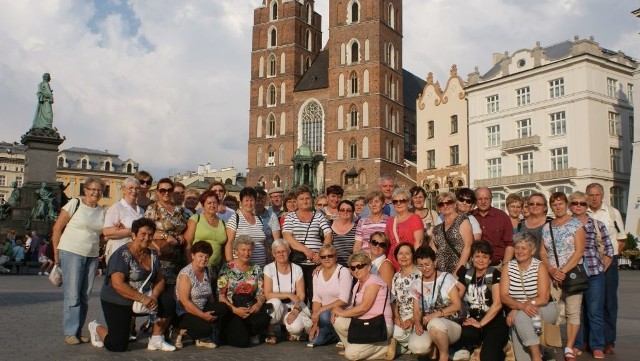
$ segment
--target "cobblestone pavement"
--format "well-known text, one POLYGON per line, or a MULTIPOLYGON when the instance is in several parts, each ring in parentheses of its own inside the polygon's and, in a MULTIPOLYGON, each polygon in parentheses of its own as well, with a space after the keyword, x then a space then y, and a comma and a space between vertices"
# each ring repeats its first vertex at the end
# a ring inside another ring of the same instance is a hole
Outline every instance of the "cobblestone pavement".
MULTIPOLYGON (((188 344, 184 349, 174 352, 146 351, 146 340, 130 343, 130 351, 123 353, 112 353, 102 349, 97 349, 88 344, 70 346, 63 344, 61 328, 62 289, 53 287, 44 276, 26 275, 0 275, 0 360, 166 360, 188 360, 212 357, 224 360, 344 360, 333 346, 329 346, 310 349, 303 343, 282 342, 275 346, 263 344, 247 349, 241 349, 225 346, 212 350, 205 350, 188 344)), ((618 341, 616 347, 617 354, 613 356, 607 355, 606 360, 640 360, 640 310, 636 301, 640 292, 640 271, 622 271, 619 294, 620 300, 620 309, 618 325, 618 341)), ((91 300, 88 320, 104 321, 99 303, 99 293, 102 277, 97 277, 91 300)), ((416 356, 406 355, 398 360, 416 360, 416 356)), ((592 356, 583 354, 577 360, 590 360, 592 356)), ((563 359, 558 351, 558 361, 563 359)))

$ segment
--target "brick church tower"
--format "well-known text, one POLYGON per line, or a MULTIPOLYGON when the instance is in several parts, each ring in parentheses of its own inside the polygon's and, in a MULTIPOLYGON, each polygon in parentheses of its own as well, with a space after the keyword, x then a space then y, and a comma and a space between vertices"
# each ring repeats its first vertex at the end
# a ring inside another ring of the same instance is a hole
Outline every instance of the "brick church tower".
MULTIPOLYGON (((327 185, 340 184, 345 188, 345 197, 351 198, 376 188, 376 180, 382 174, 404 173, 404 118, 412 111, 405 108, 404 103, 414 105, 424 82, 402 68, 402 0, 329 0, 329 40, 321 51, 321 16, 313 11, 313 0, 265 0, 254 14, 248 166, 247 185, 260 184, 269 189, 276 185, 286 188, 299 184, 308 184, 320 194, 327 185), (407 92, 403 89, 404 77, 410 76, 414 86, 407 92)), ((407 180, 403 177, 398 177, 399 183, 407 180)))

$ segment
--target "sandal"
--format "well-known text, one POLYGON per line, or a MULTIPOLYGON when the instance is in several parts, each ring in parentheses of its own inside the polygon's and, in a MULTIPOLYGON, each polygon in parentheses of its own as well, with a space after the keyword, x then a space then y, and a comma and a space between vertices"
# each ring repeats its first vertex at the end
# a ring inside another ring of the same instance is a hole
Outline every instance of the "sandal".
POLYGON ((564 352, 564 357, 565 361, 575 361, 576 359, 574 352, 572 348, 565 347, 564 352))
POLYGON ((275 335, 276 334, 268 334, 265 339, 265 343, 270 345, 274 345, 277 344, 277 339, 275 335))
POLYGON ((291 335, 289 335, 288 338, 288 340, 292 342, 296 342, 299 341, 299 336, 291 335))

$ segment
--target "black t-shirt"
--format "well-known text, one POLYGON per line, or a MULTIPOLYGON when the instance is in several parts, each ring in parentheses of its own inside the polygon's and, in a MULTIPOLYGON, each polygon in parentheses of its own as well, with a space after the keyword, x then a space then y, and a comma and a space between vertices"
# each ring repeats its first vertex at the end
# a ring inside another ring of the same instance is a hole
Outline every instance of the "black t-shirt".
MULTIPOLYGON (((475 277, 475 270, 473 270, 470 282, 466 279, 467 269, 462 267, 458 270, 457 275, 458 281, 465 286, 465 293, 462 300, 468 305, 468 310, 470 317, 477 319, 479 321, 486 314, 493 302, 491 289, 493 285, 499 284, 501 274, 500 270, 496 269, 493 270, 491 282, 491 286, 488 285, 488 281, 486 273, 479 277, 475 277)), ((495 317, 503 317, 502 311, 495 317)))

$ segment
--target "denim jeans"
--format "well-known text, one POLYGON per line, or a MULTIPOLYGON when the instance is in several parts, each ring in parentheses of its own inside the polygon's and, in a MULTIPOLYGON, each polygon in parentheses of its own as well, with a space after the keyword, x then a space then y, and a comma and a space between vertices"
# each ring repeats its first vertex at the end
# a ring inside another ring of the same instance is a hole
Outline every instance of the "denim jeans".
POLYGON ((614 256, 610 265, 605 274, 605 287, 604 294, 605 292, 604 309, 604 338, 606 344, 614 344, 616 340, 617 314, 618 314, 618 299, 617 294, 619 282, 618 265, 618 256, 614 256))
POLYGON ((605 291, 605 274, 601 273, 597 275, 589 277, 589 288, 583 292, 583 322, 581 322, 579 331, 576 338, 574 347, 581 349, 585 339, 592 350, 604 350, 605 339, 604 332, 604 313, 605 291))
POLYGON ((63 293, 64 297, 63 310, 63 331, 65 336, 77 336, 81 335, 88 311, 88 302, 91 294, 98 263, 97 257, 86 257, 67 251, 59 250, 59 256, 63 277, 63 293))
POLYGON ((319 331, 316 337, 313 341, 314 346, 320 346, 335 343, 339 340, 338 336, 334 329, 333 325, 331 322, 331 310, 326 310, 320 314, 318 323, 319 331))

